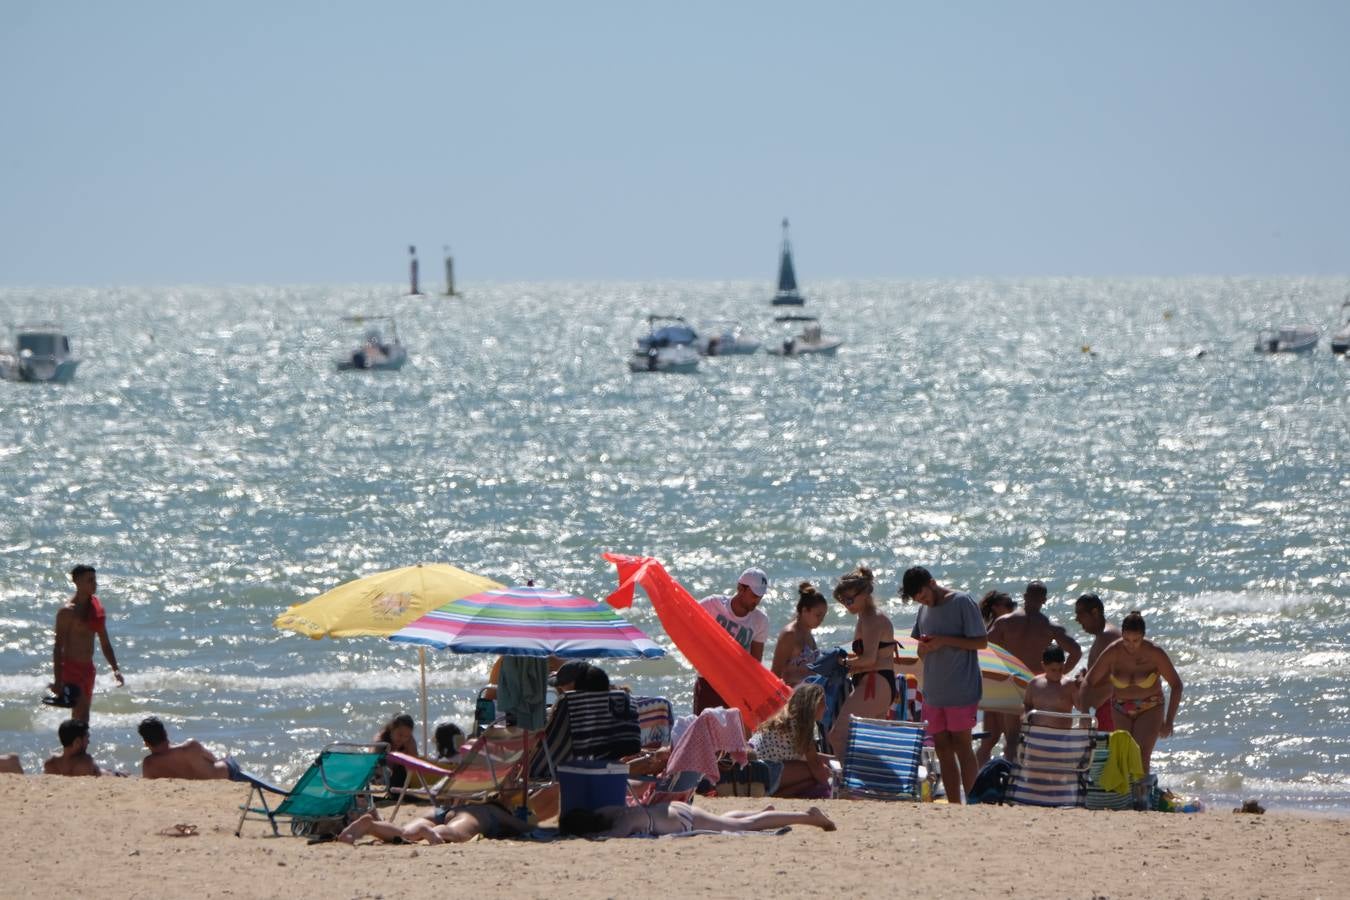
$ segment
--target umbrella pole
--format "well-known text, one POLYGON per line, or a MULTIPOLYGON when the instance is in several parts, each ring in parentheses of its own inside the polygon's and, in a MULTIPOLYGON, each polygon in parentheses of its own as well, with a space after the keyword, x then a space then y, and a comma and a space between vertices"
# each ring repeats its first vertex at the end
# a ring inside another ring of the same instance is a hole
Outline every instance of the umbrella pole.
POLYGON ((421 680, 421 706, 423 733, 423 739, 422 744, 424 757, 430 758, 429 737, 428 705, 426 677, 425 647, 418 645, 421 680))

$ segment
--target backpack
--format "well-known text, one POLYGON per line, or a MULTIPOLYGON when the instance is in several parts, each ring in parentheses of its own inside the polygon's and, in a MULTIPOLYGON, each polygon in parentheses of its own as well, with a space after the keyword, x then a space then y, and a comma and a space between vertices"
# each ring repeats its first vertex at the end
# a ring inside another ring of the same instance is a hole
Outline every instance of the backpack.
POLYGON ((1012 778, 1013 764, 1005 758, 997 757, 990 760, 981 768, 967 797, 968 803, 988 803, 1001 804, 1012 778))

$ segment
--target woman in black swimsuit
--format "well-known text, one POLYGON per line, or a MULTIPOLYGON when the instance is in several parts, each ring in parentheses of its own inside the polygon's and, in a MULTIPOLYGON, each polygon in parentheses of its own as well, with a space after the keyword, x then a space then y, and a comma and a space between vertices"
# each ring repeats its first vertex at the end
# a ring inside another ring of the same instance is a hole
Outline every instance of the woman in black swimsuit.
POLYGON ((858 618, 851 654, 846 658, 853 689, 840 709, 829 736, 833 751, 842 756, 846 749, 849 716, 885 719, 896 695, 894 670, 896 650, 900 645, 895 639, 893 625, 888 618, 877 610, 873 596, 874 579, 871 570, 859 567, 840 579, 834 590, 834 598, 858 618))

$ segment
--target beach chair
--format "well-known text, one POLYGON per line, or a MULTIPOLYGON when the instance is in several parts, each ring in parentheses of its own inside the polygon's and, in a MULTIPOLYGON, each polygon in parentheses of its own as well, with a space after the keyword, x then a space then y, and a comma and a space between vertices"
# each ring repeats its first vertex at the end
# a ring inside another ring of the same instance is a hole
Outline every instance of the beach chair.
POLYGON ((1090 765, 1095 744, 1095 717, 1084 713, 1054 713, 1033 710, 1024 716, 1020 744, 1006 795, 1006 803, 1050 807, 1081 807, 1085 803, 1090 765), (1049 720, 1061 723, 1064 727, 1046 724, 1049 720))
POLYGON ((409 782, 401 789, 394 789, 399 798, 388 818, 391 822, 396 818, 405 799, 413 797, 441 807, 456 802, 481 802, 514 789, 521 791, 521 776, 525 762, 540 744, 543 732, 530 732, 516 726, 494 725, 463 745, 456 763, 449 767, 400 753, 390 753, 387 761, 404 766, 408 773, 409 782))
POLYGON ((638 754, 641 749, 641 734, 637 709, 632 697, 621 689, 605 692, 569 692, 562 695, 554 706, 546 727, 542 745, 532 760, 530 774, 533 779, 556 778, 556 765, 576 760, 617 760, 638 754))
POLYGON ((1101 777, 1110 755, 1108 740, 1111 734, 1098 731, 1089 769, 1088 780, 1084 806, 1090 810, 1127 810, 1136 809, 1141 801, 1153 808, 1153 800, 1157 792, 1157 775, 1149 774, 1133 781, 1130 792, 1122 793, 1106 790, 1101 783, 1101 777))
POLYGON ((843 761, 839 797, 915 801, 920 800, 920 785, 918 773, 925 733, 924 723, 874 719, 851 716, 849 724, 848 739, 843 761))
POLYGON ((255 779, 248 779, 249 791, 235 833, 239 838, 245 821, 250 818, 265 819, 270 823, 274 835, 279 835, 278 819, 289 819, 293 835, 307 835, 322 826, 342 828, 349 813, 359 806, 365 808, 374 806, 372 784, 386 757, 388 745, 384 743, 368 744, 335 743, 326 746, 274 810, 267 802, 266 793, 276 793, 275 789, 255 779))
POLYGON ((652 748, 670 745, 674 720, 673 707, 668 699, 660 697, 635 697, 634 702, 637 709, 640 733, 640 743, 643 748, 652 748))

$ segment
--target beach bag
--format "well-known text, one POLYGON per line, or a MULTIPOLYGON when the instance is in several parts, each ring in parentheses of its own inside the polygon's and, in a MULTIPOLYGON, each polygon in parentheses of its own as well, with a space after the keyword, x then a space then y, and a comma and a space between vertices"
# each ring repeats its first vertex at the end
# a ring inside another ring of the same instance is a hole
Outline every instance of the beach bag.
POLYGON ((769 794, 774 780, 769 765, 762 760, 752 760, 743 765, 737 765, 725 759, 718 763, 720 776, 716 791, 718 797, 728 796, 761 798, 769 794))
POLYGON ((1005 758, 998 757, 990 760, 982 767, 978 773, 973 786, 967 797, 969 803, 986 803, 1001 804, 1004 800, 1005 795, 1012 778, 1013 764, 1005 758))

